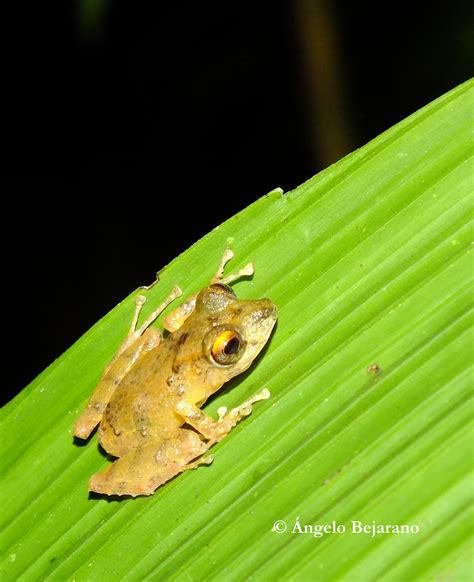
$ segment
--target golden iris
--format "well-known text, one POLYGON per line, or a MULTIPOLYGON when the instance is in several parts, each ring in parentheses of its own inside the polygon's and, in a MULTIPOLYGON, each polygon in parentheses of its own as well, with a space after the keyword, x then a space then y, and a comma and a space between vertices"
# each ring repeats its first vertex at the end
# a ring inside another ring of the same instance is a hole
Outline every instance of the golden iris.
POLYGON ((226 329, 222 331, 213 339, 210 350, 210 354, 214 362, 222 366, 230 365, 236 362, 242 356, 244 345, 244 341, 239 332, 233 329, 226 329))

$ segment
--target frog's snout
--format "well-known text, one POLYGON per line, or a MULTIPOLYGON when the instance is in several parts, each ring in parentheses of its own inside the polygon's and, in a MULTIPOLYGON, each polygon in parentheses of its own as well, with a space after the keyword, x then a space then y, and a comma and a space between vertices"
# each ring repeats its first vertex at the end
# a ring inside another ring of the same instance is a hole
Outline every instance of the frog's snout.
POLYGON ((278 317, 277 309, 271 300, 265 298, 258 301, 256 307, 252 311, 246 323, 257 328, 272 328, 278 317))
POLYGON ((277 317, 278 317, 278 313, 276 305, 271 302, 271 300, 265 298, 261 301, 266 303, 266 305, 260 309, 260 317, 262 320, 267 319, 271 320, 276 321, 277 317))

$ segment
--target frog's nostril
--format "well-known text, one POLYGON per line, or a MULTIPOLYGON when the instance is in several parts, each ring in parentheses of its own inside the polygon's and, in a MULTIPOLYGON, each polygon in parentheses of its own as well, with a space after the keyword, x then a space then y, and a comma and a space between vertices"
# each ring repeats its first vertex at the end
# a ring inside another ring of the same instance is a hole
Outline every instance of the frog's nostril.
POLYGON ((269 299, 264 299, 264 300, 267 304, 267 306, 262 309, 262 317, 267 318, 277 319, 278 314, 276 305, 272 303, 269 299))
POLYGON ((268 300, 263 300, 268 303, 268 305, 258 310, 255 314, 255 319, 260 321, 271 320, 277 320, 277 310, 275 305, 268 300))

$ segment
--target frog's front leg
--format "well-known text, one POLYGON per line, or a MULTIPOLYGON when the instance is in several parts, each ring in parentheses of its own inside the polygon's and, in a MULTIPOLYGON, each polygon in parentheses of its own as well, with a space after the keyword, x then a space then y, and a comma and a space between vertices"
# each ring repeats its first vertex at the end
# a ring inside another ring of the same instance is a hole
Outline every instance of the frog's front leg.
POLYGON ((146 298, 139 294, 135 301, 136 305, 129 332, 111 362, 107 366, 85 409, 76 422, 74 428, 74 435, 83 439, 87 439, 94 428, 100 421, 108 403, 116 388, 124 377, 137 362, 141 360, 144 354, 156 348, 161 340, 161 334, 158 330, 148 327, 156 318, 182 291, 176 286, 168 297, 146 320, 138 329, 137 324, 139 315, 146 298))
MULTIPOLYGON (((163 325, 166 330, 170 332, 177 331, 194 310, 196 304, 197 294, 193 294, 184 303, 172 311, 163 321, 163 325)), ((249 263, 240 270, 225 277, 223 275, 225 266, 233 257, 233 253, 231 249, 226 249, 219 263, 216 273, 212 278, 210 284, 220 283, 221 284, 228 284, 244 276, 251 276, 254 272, 253 263, 249 263)))
POLYGON ((223 275, 226 264, 233 258, 233 251, 230 249, 226 249, 219 263, 217 270, 215 274, 211 280, 211 285, 217 283, 224 284, 226 285, 244 276, 249 276, 253 275, 254 271, 253 263, 249 263, 244 267, 237 272, 229 275, 225 277, 223 275))
POLYGON ((185 400, 179 401, 176 406, 176 412, 190 425, 201 433, 205 438, 209 440, 208 445, 209 447, 223 439, 238 422, 243 418, 251 414, 252 410, 252 406, 255 402, 268 399, 270 397, 270 393, 268 389, 264 390, 227 413, 227 408, 223 407, 218 409, 219 419, 216 421, 195 405, 185 400))
POLYGON ((186 429, 178 429, 178 432, 174 438, 152 440, 133 450, 117 460, 105 470, 92 476, 89 485, 89 491, 110 495, 151 495, 158 487, 182 472, 196 467, 202 464, 210 464, 213 460, 212 456, 197 459, 208 449, 208 444, 202 441, 196 432, 186 429))

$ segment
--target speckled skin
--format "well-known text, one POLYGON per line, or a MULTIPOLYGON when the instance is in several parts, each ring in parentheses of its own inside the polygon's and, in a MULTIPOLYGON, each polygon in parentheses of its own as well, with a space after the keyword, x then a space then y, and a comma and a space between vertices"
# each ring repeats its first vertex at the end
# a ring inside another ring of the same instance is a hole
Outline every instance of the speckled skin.
POLYGON ((106 370, 87 407, 76 423, 74 431, 76 436, 86 439, 99 421, 99 440, 105 450, 119 459, 106 469, 91 478, 89 490, 110 495, 150 495, 159 486, 180 472, 212 461, 211 457, 200 457, 215 443, 222 439, 243 416, 250 414, 252 402, 269 397, 267 390, 228 413, 225 409, 219 409, 219 421, 213 419, 199 409, 206 400, 232 378, 246 370, 267 342, 277 317, 276 306, 268 299, 246 301, 237 299, 229 287, 213 284, 201 291, 197 297, 192 299, 192 310, 188 304, 176 311, 175 321, 182 323, 181 327, 163 339, 157 330, 150 328, 129 335, 122 349, 106 370), (221 329, 236 329, 244 340, 245 348, 239 360, 228 367, 218 366, 209 355, 211 338, 221 329), (194 428, 181 428, 185 423, 194 428))

